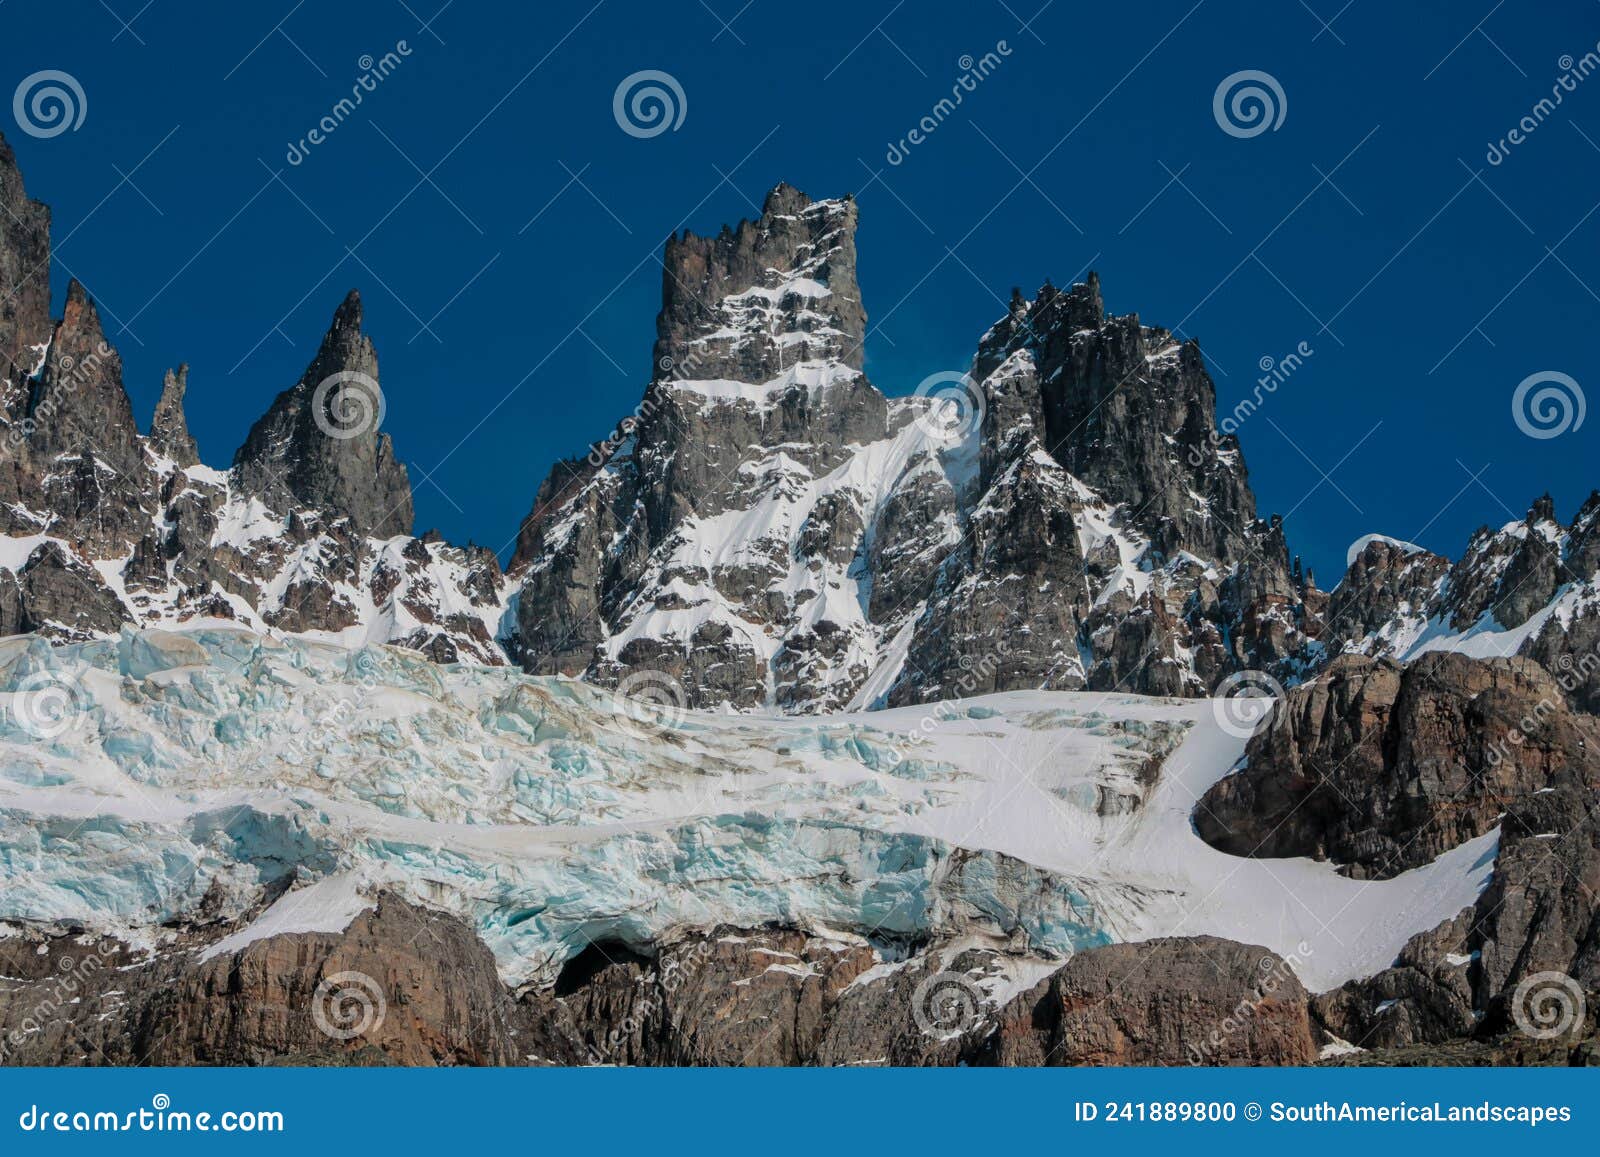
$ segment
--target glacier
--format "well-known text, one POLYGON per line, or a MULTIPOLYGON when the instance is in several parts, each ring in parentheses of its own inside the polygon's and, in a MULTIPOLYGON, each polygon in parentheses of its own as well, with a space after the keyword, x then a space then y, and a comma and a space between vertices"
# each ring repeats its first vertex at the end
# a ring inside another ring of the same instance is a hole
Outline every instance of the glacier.
POLYGON ((1289 958, 1314 992, 1387 968, 1405 941, 1472 904, 1492 871, 1498 835, 1485 835, 1393 880, 1351 881, 1326 862, 1234 858, 1201 842, 1189 818, 1199 796, 1239 764, 1247 739, 1213 713, 1211 702, 1104 693, 1020 691, 907 708, 812 717, 689 712, 642 703, 573 679, 532 677, 506 667, 436 663, 397 646, 358 647, 228 627, 124 631, 118 636, 55 647, 35 635, 0 639, 0 921, 78 924, 158 948, 174 922, 204 918, 235 925, 212 953, 285 931, 340 930, 385 887, 468 920, 492 950, 507 984, 543 986, 591 942, 647 946, 694 929, 783 925, 873 942, 890 958, 931 942, 982 934, 1047 961, 1107 942, 1210 933, 1268 947, 1289 958))

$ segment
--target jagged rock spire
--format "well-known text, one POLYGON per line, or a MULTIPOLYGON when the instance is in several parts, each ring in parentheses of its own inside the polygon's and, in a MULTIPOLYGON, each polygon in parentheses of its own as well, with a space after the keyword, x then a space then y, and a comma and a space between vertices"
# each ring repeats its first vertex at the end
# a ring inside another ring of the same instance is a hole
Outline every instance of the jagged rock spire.
POLYGON ((180 467, 192 466, 200 462, 197 446, 188 429, 184 409, 184 401, 189 367, 184 363, 175 371, 169 369, 165 374, 162 393, 155 409, 149 440, 154 451, 172 460, 180 467))
POLYGON ((32 371, 37 360, 32 348, 49 340, 51 326, 49 313, 50 211, 47 206, 28 197, 11 148, 0 133, 0 382, 11 381, 14 404, 8 405, 6 396, 0 396, 0 420, 12 417, 23 401, 23 378, 32 371))
POLYGON ((383 538, 410 532, 414 518, 412 496, 405 467, 396 460, 389 436, 378 431, 385 407, 378 383, 378 361, 372 341, 362 332, 362 308, 359 293, 353 289, 340 305, 314 359, 296 385, 277 396, 267 414, 257 421, 234 458, 234 484, 244 493, 256 495, 274 509, 286 514, 310 508, 333 520, 348 518, 357 532, 383 538))
POLYGON ((123 474, 134 474, 143 468, 143 454, 131 402, 123 386, 121 357, 106 339, 96 307, 83 285, 74 278, 69 284, 62 320, 56 327, 40 378, 33 386, 27 411, 32 424, 29 447, 42 462, 64 453, 92 454, 123 474))
POLYGON ((767 195, 761 217, 724 228, 713 238, 689 233, 669 238, 664 252, 663 298, 653 359, 661 377, 721 379, 757 384, 773 380, 798 360, 836 359, 855 369, 861 369, 866 318, 856 277, 857 204, 849 197, 815 202, 794 187, 780 183, 767 195))

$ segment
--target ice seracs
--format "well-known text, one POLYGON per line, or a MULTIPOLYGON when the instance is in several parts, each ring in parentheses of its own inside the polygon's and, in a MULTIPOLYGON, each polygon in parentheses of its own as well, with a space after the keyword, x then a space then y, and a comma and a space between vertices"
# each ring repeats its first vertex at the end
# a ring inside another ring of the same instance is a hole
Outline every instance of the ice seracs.
POLYGON ((1244 741, 1221 730, 1206 702, 1105 694, 1018 692, 955 703, 935 714, 921 707, 813 718, 637 713, 605 689, 498 668, 437 664, 406 650, 277 639, 230 627, 180 631, 126 631, 117 638, 53 647, 37 639, 0 639, 0 920, 77 921, 108 930, 151 929, 171 920, 238 918, 285 892, 230 944, 281 931, 330 928, 367 905, 380 885, 463 916, 491 948, 508 983, 548 983, 585 945, 601 939, 646 946, 689 930, 782 924, 899 945, 974 935, 1012 939, 1041 961, 1115 941, 1210 933, 1298 954, 1307 986, 1321 988, 1384 968, 1407 938, 1470 905, 1492 869, 1493 834, 1389 881, 1353 881, 1312 860, 1255 861, 1222 854, 1199 841, 1188 818, 1195 798, 1235 763, 1244 741), (55 689, 58 708, 42 713, 40 694, 55 689))

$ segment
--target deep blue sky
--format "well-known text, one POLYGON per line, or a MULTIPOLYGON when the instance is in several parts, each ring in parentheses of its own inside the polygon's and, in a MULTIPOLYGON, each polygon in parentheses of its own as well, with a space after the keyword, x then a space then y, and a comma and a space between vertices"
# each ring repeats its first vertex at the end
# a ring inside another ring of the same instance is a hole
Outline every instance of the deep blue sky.
POLYGON ((1116 4, 1031 0, 797 5, 771 0, 502 4, 413 0, 205 5, 166 0, 7 0, 0 8, 4 95, 41 68, 72 73, 89 101, 82 127, 47 140, 24 135, 0 108, 31 191, 55 209, 57 309, 71 269, 111 314, 138 412, 147 418, 167 364, 191 362, 189 418, 208 463, 226 465, 252 420, 302 371, 343 292, 361 287, 380 356, 390 431, 417 487, 418 525, 503 548, 553 458, 585 449, 636 403, 648 374, 664 237, 683 224, 703 233, 754 212, 765 190, 782 178, 819 197, 855 191, 861 200, 860 275, 869 316, 868 373, 891 394, 966 362, 1009 291, 1098 269, 1109 306, 1200 338, 1226 408, 1252 389, 1258 362, 1308 342, 1316 353, 1240 432, 1262 510, 1290 511, 1289 539, 1331 584, 1352 538, 1376 529, 1456 555, 1469 532, 1550 489, 1564 518, 1599 480, 1600 415, 1555 440, 1531 440, 1511 422, 1510 395, 1528 374, 1557 369, 1600 391, 1600 75, 1586 81, 1498 167, 1484 155, 1600 37, 1595 0, 1518 4, 1318 0, 1270 5, 1187 0, 1116 4), (688 96, 680 130, 636 140, 613 121, 613 89, 642 68, 672 73, 688 96), (1282 126, 1247 140, 1224 134, 1212 114, 1221 78, 1245 68, 1272 73, 1288 97, 1282 126), (1012 54, 902 165, 887 166, 884 153, 956 83, 963 55, 980 56, 1004 39, 1012 54), (380 56, 402 39, 412 55, 297 167, 284 154, 357 80, 362 55, 380 56))

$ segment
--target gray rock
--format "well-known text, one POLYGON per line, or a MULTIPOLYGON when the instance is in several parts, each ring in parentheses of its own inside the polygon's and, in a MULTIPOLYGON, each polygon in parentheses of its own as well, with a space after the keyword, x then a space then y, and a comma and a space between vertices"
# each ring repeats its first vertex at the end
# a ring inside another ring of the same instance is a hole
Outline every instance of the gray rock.
POLYGON ((196 465, 201 461, 196 443, 189 432, 184 411, 184 400, 189 366, 179 365, 176 371, 168 370, 164 378, 163 389, 155 410, 149 437, 149 446, 158 454, 170 459, 181 468, 196 465))
POLYGON ((9 425, 21 418, 27 395, 25 378, 32 373, 38 356, 33 348, 50 341, 50 211, 46 205, 27 196, 13 150, 0 133, 0 392, 0 420, 9 425))
POLYGON ((382 396, 372 393, 378 382, 378 363, 373 343, 361 331, 362 313, 359 294, 353 289, 339 308, 317 354, 298 383, 278 396, 264 417, 254 425, 233 459, 233 484, 240 492, 260 497, 268 506, 285 513, 302 508, 320 511, 330 519, 347 518, 357 534, 384 538, 411 532, 414 515, 406 468, 396 460, 390 438, 378 430, 382 396))

